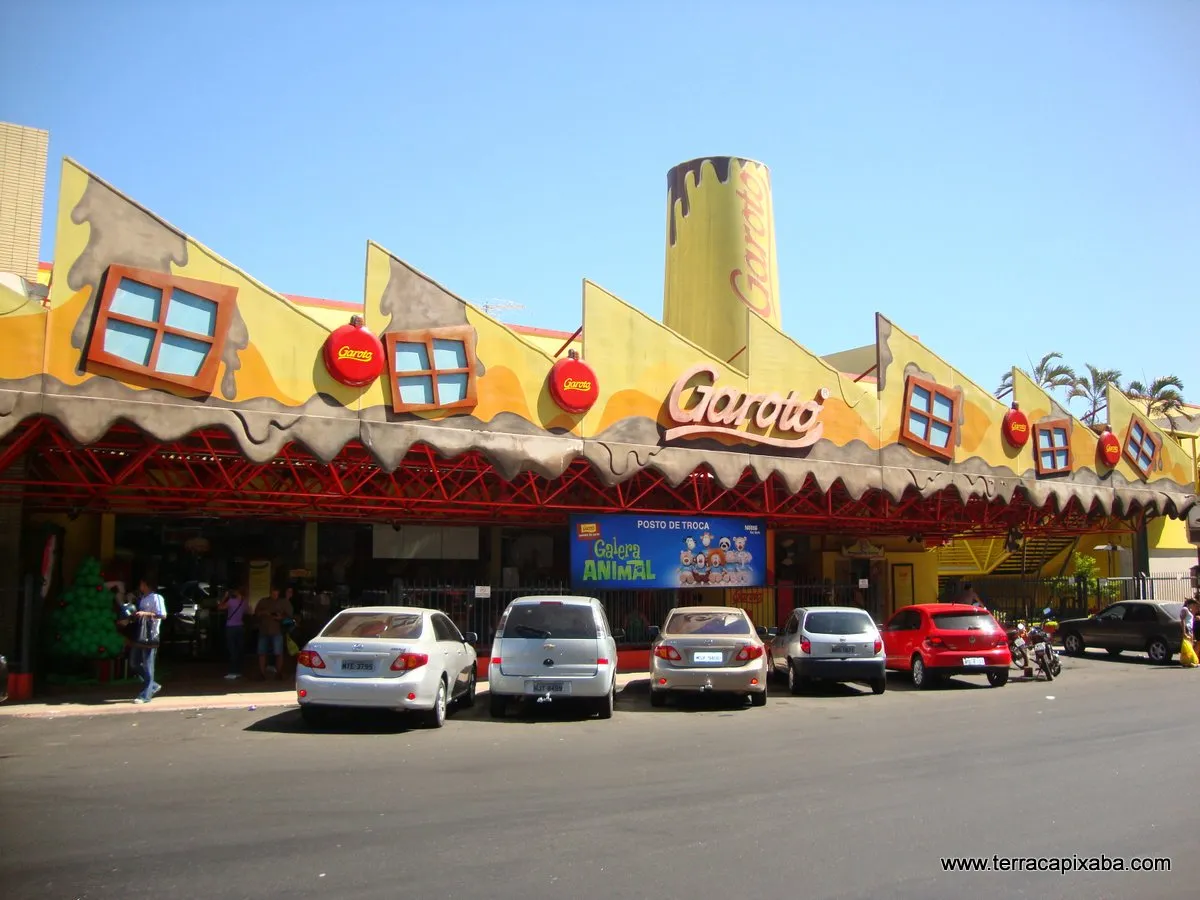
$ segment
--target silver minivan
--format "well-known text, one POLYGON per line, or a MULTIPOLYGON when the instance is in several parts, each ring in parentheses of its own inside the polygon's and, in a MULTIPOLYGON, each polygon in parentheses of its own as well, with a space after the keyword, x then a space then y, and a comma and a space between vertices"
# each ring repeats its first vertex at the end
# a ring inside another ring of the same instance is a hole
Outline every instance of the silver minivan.
POLYGON ((511 700, 535 701, 538 705, 578 700, 591 705, 601 718, 610 718, 613 714, 617 665, 617 641, 624 633, 610 628, 603 606, 598 599, 579 596, 529 596, 514 600, 505 610, 497 627, 488 670, 491 716, 503 718, 511 700))

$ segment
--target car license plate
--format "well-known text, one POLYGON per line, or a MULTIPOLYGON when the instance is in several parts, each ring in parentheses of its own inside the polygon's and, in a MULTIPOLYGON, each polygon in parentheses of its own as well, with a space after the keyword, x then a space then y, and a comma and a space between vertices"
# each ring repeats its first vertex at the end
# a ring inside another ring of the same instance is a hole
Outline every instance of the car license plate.
POLYGON ((719 651, 697 651, 693 653, 693 663, 721 663, 723 660, 723 654, 719 651))
POLYGON ((980 657, 970 657, 964 658, 963 663, 966 666, 985 666, 985 659, 980 657))
POLYGON ((854 650, 853 646, 845 644, 837 644, 832 646, 831 651, 836 654, 852 654, 854 650))
POLYGON ((569 692, 569 685, 561 681, 527 681, 525 684, 526 693, 533 694, 563 694, 569 692))
POLYGON ((343 660, 341 664, 342 671, 374 672, 375 668, 375 661, 365 661, 343 660))
POLYGON ((1044 641, 1039 643, 1035 644, 1034 648, 1035 652, 1039 653, 1043 653, 1047 651, 1048 646, 1044 641))

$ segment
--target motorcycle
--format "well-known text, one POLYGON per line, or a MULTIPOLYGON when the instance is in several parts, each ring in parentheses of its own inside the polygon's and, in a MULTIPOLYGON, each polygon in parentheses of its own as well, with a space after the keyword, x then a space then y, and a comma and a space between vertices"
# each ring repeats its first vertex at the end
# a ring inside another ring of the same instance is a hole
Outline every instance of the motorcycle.
MULTIPOLYGON (((1061 674, 1061 664, 1053 645, 1051 637, 1045 629, 1043 624, 1036 624, 1029 630, 1027 643, 1032 647, 1036 664, 1046 677, 1047 681, 1051 681, 1061 674)), ((1048 607, 1043 612, 1046 617, 1044 621, 1048 621, 1052 612, 1048 607)))
POLYGON ((1028 666, 1027 631, 1025 624, 1020 622, 1016 627, 1007 631, 1007 635, 1012 665, 1015 669, 1023 670, 1028 666))

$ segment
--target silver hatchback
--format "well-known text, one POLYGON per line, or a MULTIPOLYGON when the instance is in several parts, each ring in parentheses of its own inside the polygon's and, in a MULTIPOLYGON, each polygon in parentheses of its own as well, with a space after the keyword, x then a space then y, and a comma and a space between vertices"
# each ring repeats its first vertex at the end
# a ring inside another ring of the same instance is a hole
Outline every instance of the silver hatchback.
POLYGON ((837 682, 865 682, 877 695, 886 691, 886 657, 882 640, 877 625, 866 611, 853 607, 816 607, 795 609, 781 632, 774 637, 769 649, 771 668, 774 673, 785 672, 791 693, 799 693, 814 680, 837 682))
POLYGON ((491 716, 498 718, 505 716, 510 701, 521 699, 543 704, 556 702, 583 701, 591 705, 601 718, 610 718, 613 713, 615 697, 615 678, 618 664, 616 640, 623 637, 623 632, 611 630, 603 607, 598 599, 576 596, 532 596, 514 600, 503 612, 497 629, 488 670, 491 716))

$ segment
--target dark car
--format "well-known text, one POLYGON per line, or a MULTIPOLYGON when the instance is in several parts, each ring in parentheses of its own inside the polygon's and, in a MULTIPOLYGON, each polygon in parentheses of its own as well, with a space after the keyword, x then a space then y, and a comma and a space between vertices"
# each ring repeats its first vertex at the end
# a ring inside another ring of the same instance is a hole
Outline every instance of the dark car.
POLYGON ((1088 649, 1102 649, 1115 657, 1125 651, 1146 652, 1153 663, 1167 664, 1182 645, 1182 627, 1180 621, 1182 603, 1141 600, 1120 602, 1107 607, 1092 617, 1060 621, 1057 633, 1067 655, 1078 656, 1088 649))

